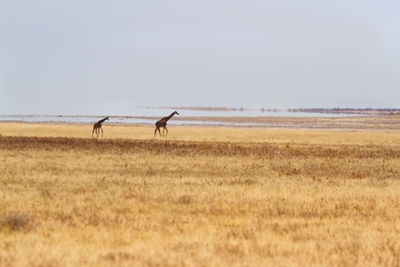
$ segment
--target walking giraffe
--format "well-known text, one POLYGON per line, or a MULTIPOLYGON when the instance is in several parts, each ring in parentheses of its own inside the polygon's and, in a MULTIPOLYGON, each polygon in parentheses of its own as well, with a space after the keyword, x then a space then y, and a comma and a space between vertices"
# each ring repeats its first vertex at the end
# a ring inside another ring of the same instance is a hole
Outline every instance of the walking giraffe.
POLYGON ((101 129, 102 136, 103 138, 103 134, 102 123, 103 123, 107 120, 109 120, 109 117, 105 117, 104 119, 100 120, 93 125, 92 138, 94 133, 96 133, 97 139, 99 136, 99 133, 101 129))
POLYGON ((154 134, 154 138, 156 135, 157 131, 159 132, 160 136, 164 137, 164 130, 165 132, 166 130, 166 135, 165 137, 167 137, 168 133, 167 126, 166 128, 168 120, 170 120, 175 114, 178 115, 180 114, 176 111, 175 111, 170 115, 161 119, 155 123, 155 127, 156 127, 154 134), (162 136, 160 130, 161 126, 163 129, 163 131, 162 136))

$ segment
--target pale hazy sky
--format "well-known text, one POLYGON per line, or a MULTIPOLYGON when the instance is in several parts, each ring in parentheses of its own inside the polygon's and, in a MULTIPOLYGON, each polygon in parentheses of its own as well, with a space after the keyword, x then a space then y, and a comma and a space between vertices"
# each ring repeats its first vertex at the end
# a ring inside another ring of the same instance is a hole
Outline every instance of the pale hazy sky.
POLYGON ((313 1, 309 0, 204 0, 200 1, 180 0, 176 1, 160 0, 135 1, 75 0, 13 0, 0 2, 0 114, 127 114, 135 106, 183 105, 188 106, 235 106, 277 108, 308 107, 400 107, 400 1, 393 0, 372 1, 364 0, 313 1))

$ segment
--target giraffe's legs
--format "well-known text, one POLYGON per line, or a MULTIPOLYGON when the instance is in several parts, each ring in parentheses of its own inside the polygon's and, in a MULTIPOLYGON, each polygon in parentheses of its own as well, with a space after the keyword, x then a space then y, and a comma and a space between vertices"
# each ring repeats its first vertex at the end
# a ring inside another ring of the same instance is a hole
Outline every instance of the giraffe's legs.
POLYGON ((161 135, 160 128, 156 126, 155 133, 154 131, 154 136, 155 138, 158 130, 160 137, 161 135))
POLYGON ((92 137, 93 139, 93 135, 95 131, 95 127, 93 127, 92 133, 92 137))
POLYGON ((164 128, 166 132, 166 134, 165 138, 167 138, 168 132, 168 130, 166 126, 164 128))
POLYGON ((103 139, 103 131, 102 127, 100 127, 101 132, 101 136, 103 139))
POLYGON ((98 137, 98 127, 95 127, 93 130, 93 131, 96 136, 97 139, 98 137))
POLYGON ((160 127, 157 127, 157 125, 154 133, 154 138, 156 135, 158 130, 160 136, 161 136, 160 127))

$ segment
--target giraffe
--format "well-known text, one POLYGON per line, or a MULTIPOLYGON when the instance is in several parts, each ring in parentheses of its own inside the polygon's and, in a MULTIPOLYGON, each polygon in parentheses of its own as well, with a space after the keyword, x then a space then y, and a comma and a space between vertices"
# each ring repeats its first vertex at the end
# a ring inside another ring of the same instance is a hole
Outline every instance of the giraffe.
POLYGON ((92 138, 93 136, 93 134, 96 133, 96 136, 99 137, 100 130, 101 130, 102 136, 103 138, 103 134, 102 123, 103 123, 107 120, 109 120, 109 117, 105 117, 104 119, 100 120, 93 125, 92 138))
POLYGON ((154 138, 156 135, 157 131, 159 132, 160 136, 164 137, 164 130, 165 132, 166 130, 166 135, 165 137, 167 137, 168 133, 168 131, 166 127, 167 123, 168 120, 172 118, 175 114, 177 115, 181 115, 176 111, 175 111, 170 115, 161 119, 155 123, 155 127, 156 127, 154 134, 154 138), (163 127, 163 133, 161 136, 160 128, 163 127))

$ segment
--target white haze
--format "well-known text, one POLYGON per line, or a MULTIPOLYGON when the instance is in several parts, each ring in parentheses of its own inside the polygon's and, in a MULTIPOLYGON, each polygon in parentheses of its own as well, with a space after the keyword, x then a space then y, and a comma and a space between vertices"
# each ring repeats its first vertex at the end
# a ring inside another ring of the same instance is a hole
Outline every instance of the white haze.
POLYGON ((337 107, 374 108, 399 107, 400 95, 400 5, 398 1, 284 1, 238 0, 170 1, 160 0, 138 1, 108 1, 14 0, 0 2, 0 114, 127 114, 137 106, 214 106, 283 108, 300 107, 337 107))

